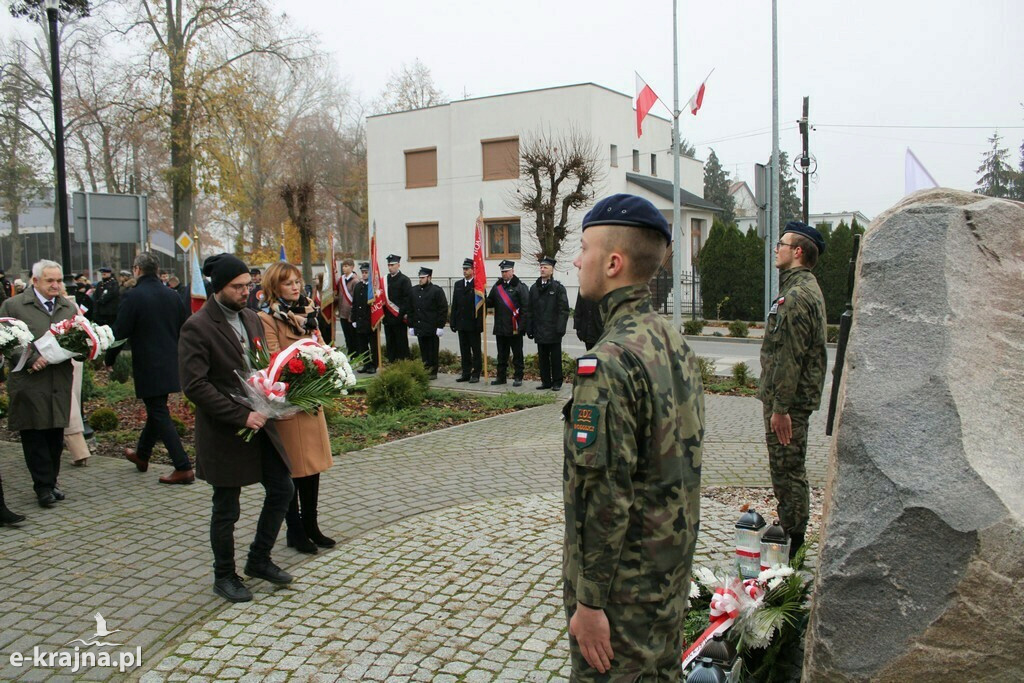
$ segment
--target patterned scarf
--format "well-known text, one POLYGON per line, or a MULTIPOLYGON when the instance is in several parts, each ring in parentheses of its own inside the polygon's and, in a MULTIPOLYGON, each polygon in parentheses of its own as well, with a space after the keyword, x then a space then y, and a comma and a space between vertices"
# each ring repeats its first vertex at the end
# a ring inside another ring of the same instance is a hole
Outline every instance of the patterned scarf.
POLYGON ((318 329, 317 319, 320 309, 316 307, 305 297, 300 295, 299 300, 292 304, 282 300, 278 300, 272 305, 264 304, 263 308, 274 318, 287 323, 299 334, 307 335, 318 329))

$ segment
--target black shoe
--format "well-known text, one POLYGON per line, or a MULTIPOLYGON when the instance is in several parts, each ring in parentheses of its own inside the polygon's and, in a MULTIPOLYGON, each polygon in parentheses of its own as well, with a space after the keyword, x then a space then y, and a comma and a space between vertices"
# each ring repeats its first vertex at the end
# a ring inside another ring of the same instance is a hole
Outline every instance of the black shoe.
POLYGON ((55 486, 52 491, 54 498, 58 501, 62 501, 66 499, 66 495, 62 490, 55 486))
POLYGON ((507 380, 503 379, 496 379, 491 381, 491 385, 503 385, 507 384, 507 380))
POLYGON ((432 380, 436 380, 438 379, 438 375, 436 372, 429 374, 429 379, 432 380))
POLYGON ((535 388, 538 390, 548 390, 552 388, 552 385, 548 384, 542 384, 538 386, 535 388))
POLYGON ((309 536, 310 540, 318 546, 322 548, 333 548, 336 544, 335 540, 325 536, 316 528, 309 536))
POLYGON ((790 536, 791 544, 789 558, 791 560, 795 557, 800 548, 804 545, 805 539, 805 534, 793 534, 790 536))
POLYGON ((232 576, 216 579, 214 585, 214 592, 220 596, 231 602, 247 602, 252 600, 253 596, 251 592, 243 583, 238 575, 232 574, 232 576))
POLYGON ((456 382, 466 382, 470 381, 470 377, 468 376, 461 376, 455 379, 456 382))
POLYGON ((513 382, 513 386, 516 387, 520 387, 523 383, 521 379, 515 379, 513 382))
POLYGON ((39 506, 47 508, 52 507, 57 501, 52 490, 48 489, 42 489, 37 492, 37 499, 39 506))
POLYGON ((5 504, 0 503, 0 525, 15 525, 25 520, 26 516, 15 513, 7 508, 5 504))
POLYGON ((286 533, 286 539, 287 546, 295 549, 299 552, 307 554, 317 554, 317 547, 310 538, 307 537, 304 532, 300 534, 293 533, 290 529, 286 533))
POLYGON ((555 384, 551 386, 551 390, 556 392, 558 391, 562 388, 562 384, 555 384))
POLYGON ((480 379, 479 376, 472 376, 468 379, 469 383, 479 383, 480 379))
POLYGON ((246 575, 255 578, 260 578, 272 583, 279 585, 285 585, 290 584, 293 580, 292 576, 275 565, 268 560, 264 563, 257 565, 247 562, 244 571, 246 575))

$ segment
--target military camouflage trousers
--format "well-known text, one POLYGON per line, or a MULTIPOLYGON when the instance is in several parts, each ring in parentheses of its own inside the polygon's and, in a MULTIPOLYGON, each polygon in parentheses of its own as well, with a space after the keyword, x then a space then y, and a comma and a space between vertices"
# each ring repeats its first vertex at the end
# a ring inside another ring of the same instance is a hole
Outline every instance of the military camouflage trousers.
MULTIPOLYGON (((678 596, 668 603, 609 604, 605 609, 611 629, 612 665, 608 672, 599 673, 586 662, 574 637, 569 635, 572 670, 570 681, 582 683, 674 683, 682 680, 681 657, 683 623, 686 611, 686 596, 678 596)), ((568 584, 564 584, 564 599, 567 622, 576 611, 576 598, 568 584)))
POLYGON ((778 509, 779 521, 786 533, 801 535, 805 533, 809 515, 809 486, 805 467, 809 411, 790 411, 792 426, 792 436, 789 444, 785 446, 781 445, 770 424, 772 413, 770 405, 764 405, 764 415, 766 439, 769 456, 770 471, 774 492, 779 504, 778 509))

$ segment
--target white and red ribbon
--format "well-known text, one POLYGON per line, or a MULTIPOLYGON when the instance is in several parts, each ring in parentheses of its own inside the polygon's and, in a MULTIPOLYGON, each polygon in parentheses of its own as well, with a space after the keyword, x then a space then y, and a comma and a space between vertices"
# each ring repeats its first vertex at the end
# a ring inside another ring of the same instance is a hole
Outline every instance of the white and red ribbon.
POLYGON ((682 666, 684 670, 700 653, 705 642, 716 634, 725 632, 734 622, 740 611, 740 605, 738 597, 734 591, 728 588, 718 587, 712 597, 710 607, 710 625, 689 647, 682 655, 682 666))
POLYGON ((298 356, 302 348, 312 346, 318 347, 322 345, 311 337, 298 340, 282 351, 277 356, 267 369, 259 371, 274 382, 278 382, 284 369, 289 361, 298 356))
POLYGON ((284 401, 288 390, 288 384, 280 381, 274 382, 261 371, 249 378, 249 383, 263 392, 267 399, 271 401, 284 401))

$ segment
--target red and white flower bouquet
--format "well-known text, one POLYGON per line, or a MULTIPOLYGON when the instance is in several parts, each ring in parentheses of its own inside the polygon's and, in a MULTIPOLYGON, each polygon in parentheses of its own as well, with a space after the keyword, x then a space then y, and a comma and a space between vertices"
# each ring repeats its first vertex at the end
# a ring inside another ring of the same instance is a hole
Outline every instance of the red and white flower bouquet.
POLYGON ((124 341, 116 342, 111 327, 104 325, 95 325, 80 314, 73 317, 50 325, 50 329, 34 343, 41 356, 51 364, 56 364, 78 357, 92 360, 109 348, 119 345, 124 341))
MULTIPOLYGON (((356 385, 356 378, 346 355, 335 348, 311 339, 302 339, 271 356, 257 339, 255 352, 250 354, 250 364, 254 370, 247 376, 239 375, 246 395, 234 395, 238 400, 253 410, 273 419, 287 417, 302 411, 310 413, 348 393, 348 389, 356 385)), ((249 441, 256 432, 248 428, 244 428, 237 433, 249 441)))

